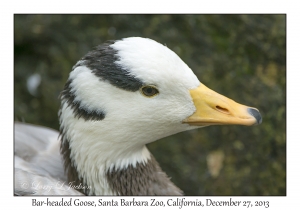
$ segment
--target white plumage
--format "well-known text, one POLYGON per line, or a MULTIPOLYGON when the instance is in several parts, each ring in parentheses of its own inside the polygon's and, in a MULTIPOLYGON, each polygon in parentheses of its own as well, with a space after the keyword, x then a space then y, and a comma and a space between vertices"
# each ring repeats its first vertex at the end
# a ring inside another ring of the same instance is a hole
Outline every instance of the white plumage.
POLYGON ((206 88, 197 78, 189 67, 173 52, 166 47, 152 40, 143 38, 133 37, 105 44, 90 52, 77 63, 70 74, 61 98, 60 122, 61 126, 61 138, 58 142, 58 132, 24 124, 16 123, 15 128, 16 133, 15 138, 15 194, 80 194, 69 184, 75 176, 74 186, 80 183, 90 189, 79 191, 89 195, 148 195, 181 194, 180 190, 169 181, 159 167, 145 145, 169 135, 203 126, 214 124, 240 124, 249 125, 261 122, 261 117, 256 109, 246 107, 237 103, 206 88), (56 186, 48 192, 44 189, 34 189, 33 184, 37 181, 41 181, 41 185, 56 186), (158 91, 151 97, 146 95, 144 87, 148 88, 149 94, 153 91, 158 91), (63 160, 69 179, 64 175, 63 160), (29 187, 24 189, 23 183, 28 183, 29 187), (62 150, 63 157, 59 151, 60 143, 62 150))

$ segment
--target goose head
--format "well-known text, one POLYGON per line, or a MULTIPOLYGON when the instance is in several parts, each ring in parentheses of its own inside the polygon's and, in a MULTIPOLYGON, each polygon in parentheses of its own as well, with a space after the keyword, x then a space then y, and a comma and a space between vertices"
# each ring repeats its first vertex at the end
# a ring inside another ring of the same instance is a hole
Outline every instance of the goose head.
MULTIPOLYGON (((242 105, 211 90, 201 83, 190 68, 172 51, 165 46, 150 39, 135 37, 106 42, 88 53, 73 67, 61 96, 61 108, 59 112, 61 139, 61 150, 65 163, 65 167, 69 180, 85 186, 80 191, 92 195, 100 195, 149 194, 149 189, 146 193, 142 189, 153 188, 150 194, 159 194, 160 190, 167 187, 159 186, 160 181, 157 174, 160 170, 153 157, 147 149, 145 145, 159 139, 176 133, 210 125, 233 124, 252 125, 261 123, 261 117, 257 109, 242 105), (119 174, 126 174, 128 170, 126 185, 139 185, 138 190, 133 186, 125 186, 119 174), (135 175, 141 177, 136 179, 135 175), (153 166, 150 171, 149 166, 153 166)), ((175 190, 180 194, 180 190, 169 183, 170 191, 175 190)))

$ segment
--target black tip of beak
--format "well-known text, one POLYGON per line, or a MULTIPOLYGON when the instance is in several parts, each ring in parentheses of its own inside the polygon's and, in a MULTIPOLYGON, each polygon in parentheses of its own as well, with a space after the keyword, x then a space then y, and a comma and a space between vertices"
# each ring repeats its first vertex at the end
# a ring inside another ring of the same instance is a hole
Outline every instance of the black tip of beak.
POLYGON ((262 123, 262 119, 261 115, 257 109, 249 108, 248 109, 248 113, 250 114, 256 119, 257 123, 257 124, 261 124, 262 123))

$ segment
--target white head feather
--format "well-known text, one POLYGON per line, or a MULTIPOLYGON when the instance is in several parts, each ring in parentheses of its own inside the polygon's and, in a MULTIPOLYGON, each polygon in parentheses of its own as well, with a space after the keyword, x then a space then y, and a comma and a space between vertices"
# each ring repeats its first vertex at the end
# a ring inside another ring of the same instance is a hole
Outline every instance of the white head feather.
MULTIPOLYGON (((113 192, 106 192, 109 188, 104 176, 105 171, 110 170, 114 167, 120 169, 125 168, 130 164, 145 162, 150 158, 150 153, 144 145, 166 136, 194 128, 181 122, 196 111, 189 90, 199 86, 200 82, 188 66, 172 51, 166 47, 152 40, 135 37, 118 41, 109 46, 116 51, 119 58, 115 63, 127 71, 130 76, 142 81, 144 85, 155 85, 160 93, 152 98, 146 97, 139 91, 129 91, 113 86, 108 80, 100 79, 85 65, 79 65, 70 73, 71 85, 71 91, 75 96, 74 102, 80 102, 82 108, 89 111, 96 110, 105 113, 105 119, 94 121, 76 117, 72 108, 63 99, 60 120, 71 148, 71 157, 76 164, 79 175, 85 178, 88 185, 94 184, 97 194, 109 194, 113 192)), ((84 64, 81 60, 78 64, 84 64)))

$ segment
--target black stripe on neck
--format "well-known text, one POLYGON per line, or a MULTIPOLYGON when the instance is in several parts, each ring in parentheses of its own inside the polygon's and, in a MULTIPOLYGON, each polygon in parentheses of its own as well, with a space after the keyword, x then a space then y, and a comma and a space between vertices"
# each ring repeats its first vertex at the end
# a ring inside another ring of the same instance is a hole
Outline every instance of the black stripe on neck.
POLYGON ((71 149, 69 144, 69 140, 65 138, 64 132, 64 128, 62 126, 60 134, 61 138, 61 143, 60 148, 61 154, 63 158, 65 172, 67 176, 69 185, 72 186, 77 187, 73 189, 75 189, 82 193, 88 196, 92 187, 87 185, 86 184, 83 178, 79 176, 77 169, 76 163, 73 162, 70 156, 71 154, 71 149))

